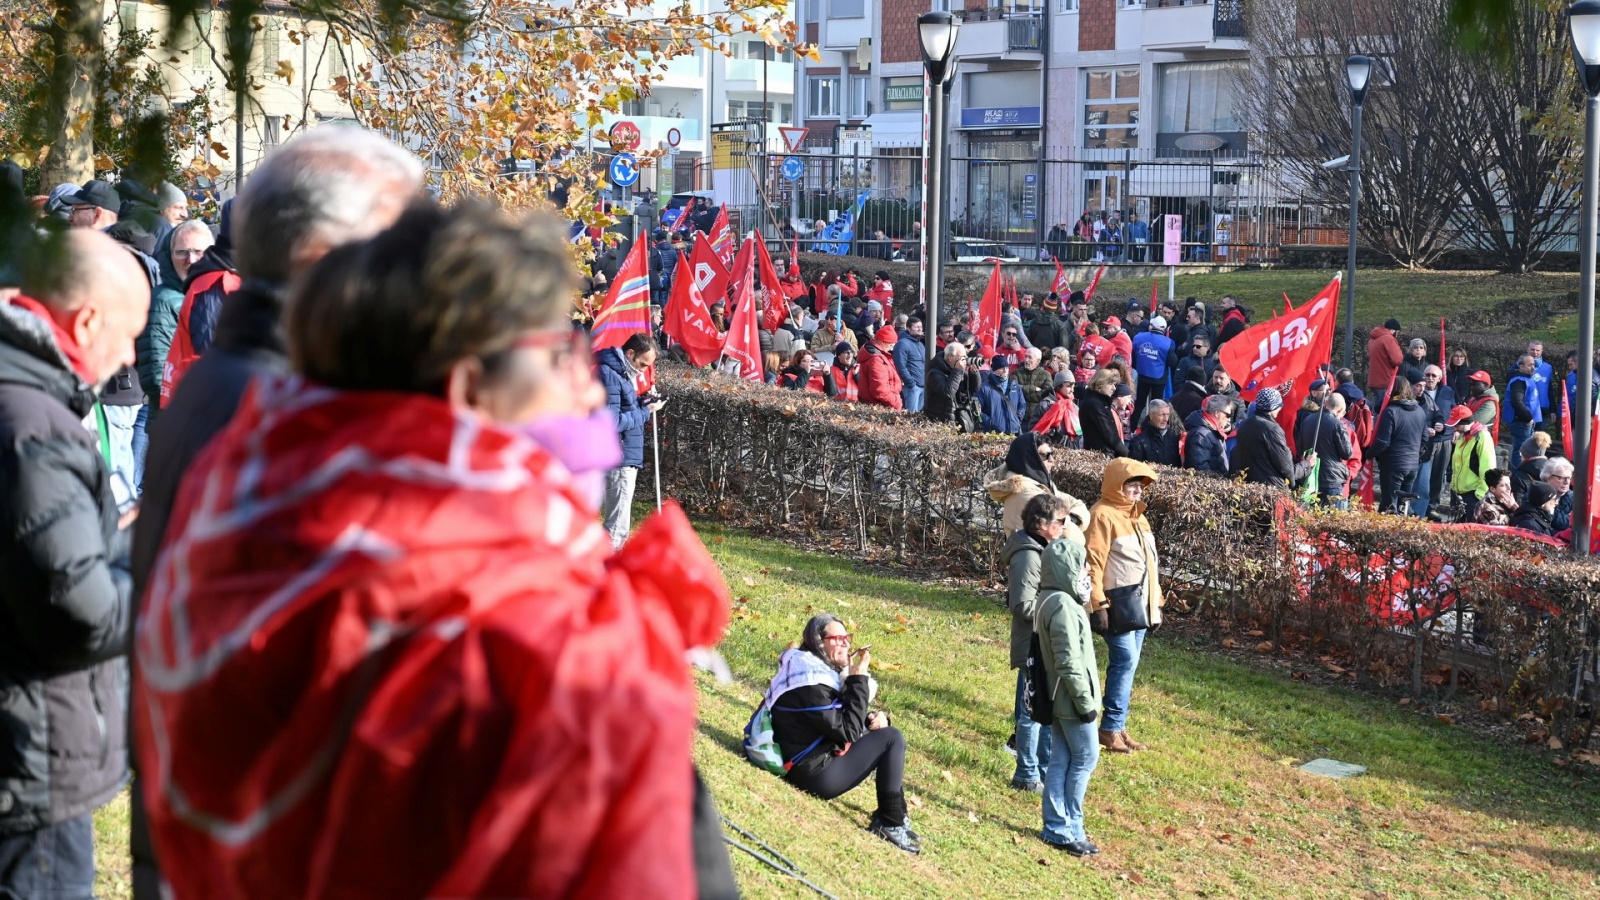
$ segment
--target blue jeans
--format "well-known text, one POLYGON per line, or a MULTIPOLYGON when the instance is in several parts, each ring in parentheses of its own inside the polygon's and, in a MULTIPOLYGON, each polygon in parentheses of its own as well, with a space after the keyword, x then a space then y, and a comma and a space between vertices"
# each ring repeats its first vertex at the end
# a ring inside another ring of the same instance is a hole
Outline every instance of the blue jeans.
POLYGON ((1024 700, 1027 683, 1027 668, 1017 669, 1018 676, 1014 707, 1017 759, 1013 782, 1024 783, 1041 781, 1040 772, 1049 759, 1051 745, 1050 732, 1032 720, 1024 700))
MULTIPOLYGON (((1392 513, 1399 513, 1400 509, 1396 495, 1400 493, 1411 493, 1418 479, 1417 471, 1407 472, 1391 471, 1392 467, 1380 466, 1379 479, 1382 501, 1382 511, 1392 513)), ((1425 488, 1421 493, 1426 494, 1425 488)))
POLYGON ((1410 501, 1409 510, 1411 515, 1421 518, 1426 517, 1431 504, 1431 480, 1433 461, 1430 455, 1420 463, 1412 490, 1420 495, 1416 500, 1410 501))
POLYGON ((903 407, 906 412, 919 412, 923 411, 925 391, 924 387, 919 385, 905 385, 902 390, 903 407))
POLYGON ((137 498, 134 446, 136 424, 143 406, 105 406, 104 411, 108 429, 107 439, 110 453, 109 468, 114 499, 119 506, 137 498))
POLYGON ((142 496, 142 480, 145 468, 145 463, 149 444, 148 427, 150 407, 148 403, 140 407, 135 423, 132 446, 134 465, 134 493, 136 497, 142 496))
POLYGON ((92 814, 86 814, 28 832, 0 835, 0 900, 92 900, 95 876, 92 814))
POLYGON ((1042 807, 1043 826, 1041 836, 1045 841, 1057 845, 1087 840, 1084 824, 1083 801, 1090 778, 1097 765, 1100 751, 1094 723, 1064 722, 1057 718, 1051 727, 1050 758, 1045 774, 1042 807))
POLYGON ((1105 686, 1104 714, 1100 726, 1101 730, 1114 733, 1125 730, 1131 698, 1134 677, 1138 667, 1147 630, 1139 629, 1119 635, 1105 637, 1108 649, 1108 665, 1105 686))
POLYGON ((1514 472, 1519 466, 1522 458, 1520 454, 1521 445, 1532 435, 1534 427, 1533 423, 1520 423, 1512 422, 1507 425, 1507 430, 1510 442, 1510 454, 1509 469, 1514 472))

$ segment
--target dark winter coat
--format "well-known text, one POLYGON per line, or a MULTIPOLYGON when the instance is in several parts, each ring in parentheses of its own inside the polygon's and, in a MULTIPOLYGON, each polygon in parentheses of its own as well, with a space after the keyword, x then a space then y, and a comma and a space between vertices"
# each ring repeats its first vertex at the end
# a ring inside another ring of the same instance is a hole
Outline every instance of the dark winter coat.
POLYGON ((1312 467, 1309 463, 1295 461, 1289 449, 1286 436, 1278 422, 1269 414, 1259 410, 1248 417, 1238 426, 1235 448, 1231 463, 1231 475, 1244 477, 1245 482, 1283 488, 1290 487, 1306 478, 1312 467))
POLYGON ((1188 418, 1202 407, 1206 394, 1205 386, 1191 381, 1185 381, 1173 395, 1171 402, 1174 412, 1180 421, 1187 422, 1188 418))
POLYGON ((1019 433, 1026 404, 1020 387, 1016 381, 1008 378, 1003 380, 991 373, 985 376, 977 397, 981 413, 983 431, 1014 435, 1019 433))
POLYGON ((1296 430, 1296 445, 1302 452, 1313 448, 1319 456, 1320 468, 1318 491, 1333 496, 1342 495, 1349 478, 1349 467, 1346 462, 1355 454, 1349 432, 1344 426, 1342 419, 1325 410, 1302 416, 1296 430))
POLYGON ((156 259, 160 267, 161 283, 153 290, 146 327, 136 339, 136 367, 139 381, 147 398, 158 398, 166 358, 176 330, 178 317, 184 300, 184 279, 179 278, 171 259, 171 230, 157 244, 156 259))
POLYGON ((1545 536, 1553 536, 1556 532, 1554 526, 1552 514, 1547 512, 1542 508, 1529 506, 1524 504, 1512 513, 1508 523, 1510 527, 1524 529, 1545 536))
POLYGON ((791 761, 820 737, 822 741, 795 764, 787 776, 791 778, 813 774, 834 759, 833 751, 860 739, 867 731, 870 682, 866 675, 850 675, 843 678, 841 690, 820 684, 791 689, 780 696, 771 715, 774 739, 786 761, 791 761), (836 699, 842 705, 838 708, 806 712, 789 712, 790 709, 808 709, 832 704, 836 699))
POLYGON ((87 813, 114 798, 126 778, 126 657, 133 597, 125 534, 117 528, 118 513, 95 435, 82 424, 96 402, 91 388, 72 370, 44 319, 20 307, 0 304, 0 574, 0 745, 0 834, 31 831, 87 813))
POLYGON ((1532 484, 1543 480, 1543 471, 1547 462, 1546 457, 1529 457, 1522 460, 1518 468, 1512 472, 1512 493, 1518 504, 1525 503, 1532 484))
POLYGON ((616 420, 623 453, 622 466, 642 467, 644 463, 644 430, 651 413, 641 404, 630 368, 620 348, 612 347, 599 352, 597 361, 600 378, 606 390, 608 407, 616 420))
POLYGON ((1420 464, 1422 449, 1430 428, 1430 415, 1414 400, 1398 400, 1388 403, 1380 417, 1370 454, 1384 470, 1401 473, 1416 472, 1420 464))
POLYGON ((1080 422, 1083 434, 1083 449, 1097 451, 1112 457, 1128 457, 1128 448, 1117 426, 1116 413, 1112 408, 1112 398, 1092 390, 1084 392, 1080 415, 1080 422))
POLYGON ((941 352, 929 367, 924 405, 924 415, 932 421, 952 423, 957 421, 956 410, 969 402, 978 389, 978 373, 954 369, 941 352))
POLYGON ((1128 441, 1128 457, 1148 463, 1177 467, 1181 466, 1180 441, 1183 432, 1174 419, 1170 420, 1168 428, 1164 430, 1157 429, 1146 416, 1138 430, 1128 441))
POLYGON ((1027 336, 1031 345, 1039 348, 1047 355, 1052 348, 1068 346, 1070 329, 1056 312, 1041 310, 1027 329, 1027 336))
POLYGON ((1228 458, 1225 438, 1215 430, 1202 414, 1197 414, 1194 426, 1189 428, 1184 445, 1183 467, 1215 475, 1226 477, 1229 473, 1228 458))

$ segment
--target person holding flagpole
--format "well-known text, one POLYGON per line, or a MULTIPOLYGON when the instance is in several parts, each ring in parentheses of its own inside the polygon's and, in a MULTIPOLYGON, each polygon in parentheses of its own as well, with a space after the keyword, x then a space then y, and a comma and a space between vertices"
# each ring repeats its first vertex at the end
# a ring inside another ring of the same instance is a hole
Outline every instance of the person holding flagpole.
POLYGON ((622 464, 607 473, 602 506, 602 521, 614 549, 620 549, 628 536, 631 524, 631 509, 637 476, 644 463, 644 426, 666 402, 653 393, 640 396, 636 386, 640 373, 648 371, 656 361, 657 349, 653 340, 647 334, 634 334, 627 338, 622 347, 602 349, 597 359, 600 378, 606 390, 608 407, 616 421, 623 450, 622 464))

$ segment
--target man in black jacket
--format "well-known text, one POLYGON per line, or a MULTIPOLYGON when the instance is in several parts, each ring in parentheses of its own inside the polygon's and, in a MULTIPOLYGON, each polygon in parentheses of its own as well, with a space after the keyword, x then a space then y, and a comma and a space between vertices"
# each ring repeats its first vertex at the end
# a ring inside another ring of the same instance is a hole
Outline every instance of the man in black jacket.
POLYGON ((1257 395, 1253 411, 1238 428, 1235 448, 1231 463, 1231 475, 1242 476, 1247 483, 1263 484, 1281 488, 1289 488, 1305 479, 1313 468, 1316 458, 1314 450, 1297 463, 1290 452, 1285 434, 1275 417, 1282 406, 1281 396, 1274 388, 1264 388, 1257 395))
POLYGON ((958 341, 951 341, 928 368, 924 415, 934 422, 958 423, 958 411, 968 405, 980 386, 977 363, 969 364, 965 345, 958 341))
POLYGON ((1350 435, 1343 422, 1346 406, 1345 396, 1335 392, 1327 397, 1321 410, 1301 417, 1296 432, 1296 446, 1302 450, 1313 450, 1321 460, 1317 489, 1321 500, 1336 509, 1348 508, 1347 488, 1349 477, 1348 460, 1355 454, 1350 435))
POLYGON ((132 604, 132 581, 127 569, 127 541, 111 491, 107 461, 84 420, 96 408, 94 387, 134 360, 134 339, 144 327, 150 297, 148 283, 131 255, 103 233, 76 230, 60 238, 64 252, 47 271, 29 273, 24 294, 0 305, 0 606, 0 870, 0 893, 8 897, 90 897, 94 887, 93 810, 114 798, 126 778, 126 655, 132 604))

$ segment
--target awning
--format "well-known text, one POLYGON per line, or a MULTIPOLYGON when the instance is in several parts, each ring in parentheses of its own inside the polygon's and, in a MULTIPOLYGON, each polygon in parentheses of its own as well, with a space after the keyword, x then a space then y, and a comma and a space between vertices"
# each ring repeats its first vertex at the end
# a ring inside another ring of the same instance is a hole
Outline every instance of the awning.
POLYGON ((920 147, 923 142, 923 119, 921 111, 901 111, 876 113, 866 118, 861 125, 872 128, 872 139, 875 147, 920 147))

